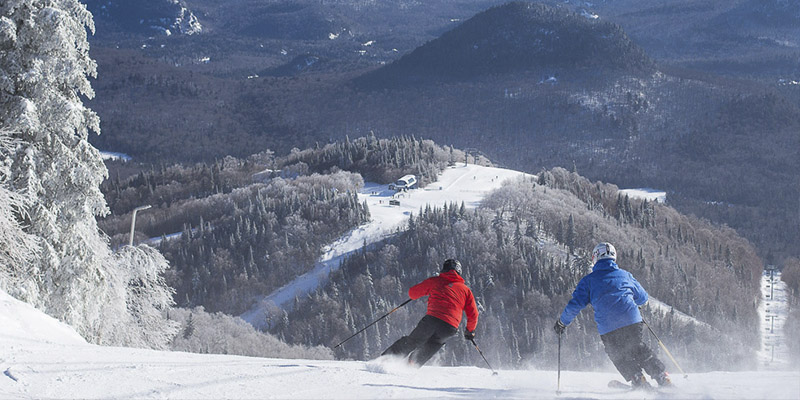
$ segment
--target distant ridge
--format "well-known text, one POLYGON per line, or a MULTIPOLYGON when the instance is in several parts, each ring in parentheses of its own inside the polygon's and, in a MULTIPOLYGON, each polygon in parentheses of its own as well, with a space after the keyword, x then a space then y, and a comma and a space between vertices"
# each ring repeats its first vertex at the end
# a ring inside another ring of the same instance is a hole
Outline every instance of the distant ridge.
POLYGON ((306 53, 297 56, 287 63, 280 66, 263 71, 260 75, 265 76, 295 76, 308 71, 318 69, 318 66, 325 63, 321 57, 313 54, 306 53))
POLYGON ((751 24, 774 28, 789 28, 800 29, 800 0, 751 0, 741 4, 737 7, 719 17, 730 26, 753 25, 751 24))
POLYGON ((238 11, 239 15, 227 28, 241 35, 267 39, 290 40, 329 40, 331 34, 338 34, 349 29, 340 16, 320 4, 311 5, 289 2, 285 3, 253 2, 246 7, 238 11))
POLYGON ((641 48, 634 44, 619 26, 601 19, 592 19, 561 8, 536 3, 512 2, 479 13, 452 30, 416 49, 395 62, 357 79, 357 83, 364 86, 389 86, 429 81, 466 80, 477 76, 530 71, 554 72, 585 69, 606 70, 633 73, 648 72, 654 70, 654 65, 641 48))
POLYGON ((121 0, 117 1, 107 0, 83 0, 90 12, 91 11, 98 26, 98 33, 106 33, 112 31, 119 31, 137 34, 150 35, 157 33, 166 35, 181 34, 194 34, 199 33, 204 29, 194 14, 185 4, 182 0, 121 0))

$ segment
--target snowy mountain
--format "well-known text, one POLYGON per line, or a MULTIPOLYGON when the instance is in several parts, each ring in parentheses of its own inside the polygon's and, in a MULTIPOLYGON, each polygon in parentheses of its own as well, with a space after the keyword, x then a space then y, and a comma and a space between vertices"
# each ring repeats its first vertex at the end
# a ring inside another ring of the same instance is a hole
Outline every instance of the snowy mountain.
POLYGON ((692 399, 795 399, 800 397, 800 371, 722 372, 692 373, 685 379, 675 377, 676 387, 668 391, 648 393, 623 391, 606 387, 607 381, 619 378, 611 371, 589 372, 561 371, 561 396, 556 395, 557 373, 554 369, 502 371, 496 376, 482 366, 442 367, 426 366, 421 369, 411 369, 393 362, 364 361, 318 361, 254 358, 218 355, 207 355, 88 345, 70 328, 0 291, 0 371, 0 397, 9 399, 132 398, 184 399, 251 398, 367 399, 382 398, 538 399, 561 398, 608 399, 648 399, 669 398, 692 399))
POLYGON ((328 247, 325 253, 313 270, 299 277, 290 283, 259 300, 242 318, 259 328, 265 328, 267 319, 271 313, 279 312, 290 307, 293 298, 305 296, 315 291, 320 285, 325 283, 331 272, 337 270, 344 258, 363 247, 381 240, 399 229, 407 222, 408 216, 427 206, 440 207, 449 203, 459 204, 463 202, 467 208, 473 208, 478 205, 484 196, 491 191, 498 188, 507 180, 527 175, 522 172, 499 168, 487 167, 472 164, 466 165, 459 164, 446 170, 439 179, 424 188, 405 192, 396 192, 383 185, 372 183, 366 184, 359 193, 359 200, 368 203, 372 220, 352 231, 328 247))

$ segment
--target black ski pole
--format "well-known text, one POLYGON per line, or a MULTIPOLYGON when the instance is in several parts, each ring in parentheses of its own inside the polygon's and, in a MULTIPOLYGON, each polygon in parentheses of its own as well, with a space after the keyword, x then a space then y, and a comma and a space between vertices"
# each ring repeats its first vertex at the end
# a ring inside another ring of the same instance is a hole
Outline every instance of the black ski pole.
POLYGON ((685 379, 688 379, 688 374, 686 374, 666 347, 650 326, 642 316, 642 321, 647 327, 653 336, 654 336, 658 343, 667 355, 672 361, 680 372, 683 374, 685 379))
POLYGON ((352 335, 335 346, 333 347, 337 348, 347 341, 354 337, 368 328, 394 312, 403 306, 412 301, 412 299, 407 299, 407 300, 376 320, 371 323, 352 335))
POLYGON ((493 375, 498 375, 498 372, 493 369, 475 341, 473 340, 475 339, 470 339, 470 340, 476 349, 482 357, 491 370, 493 371, 493 375))
POLYGON ((558 333, 558 355, 557 359, 558 361, 557 366, 558 364, 557 381, 557 390, 556 394, 559 395, 561 394, 560 385, 561 360, 561 353, 562 337, 562 333, 558 333))

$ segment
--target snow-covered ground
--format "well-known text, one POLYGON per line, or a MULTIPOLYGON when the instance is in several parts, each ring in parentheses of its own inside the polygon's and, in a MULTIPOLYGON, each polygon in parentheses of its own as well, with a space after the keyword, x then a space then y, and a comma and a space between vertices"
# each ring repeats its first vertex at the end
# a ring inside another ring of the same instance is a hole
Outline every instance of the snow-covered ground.
MULTIPOLYGON (((421 369, 410 369, 394 362, 330 361, 274 359, 219 355, 209 355, 97 346, 86 343, 74 330, 0 291, 0 399, 96 399, 134 398, 183 399, 253 398, 306 399, 445 398, 478 399, 494 398, 515 399, 800 399, 800 371, 786 369, 780 332, 785 314, 785 290, 777 277, 775 287, 765 287, 765 293, 775 295, 763 303, 763 316, 775 314, 775 336, 765 334, 765 347, 776 343, 775 360, 764 366, 759 372, 689 372, 686 380, 674 373, 675 389, 651 392, 630 392, 606 388, 608 380, 620 378, 617 373, 561 371, 561 395, 556 394, 558 373, 554 370, 501 370, 496 377, 482 365, 455 367, 426 366, 421 369)), ((286 305, 286 301, 314 290, 347 253, 384 238, 406 223, 408 216, 426 204, 465 203, 467 207, 475 207, 487 192, 500 186, 502 181, 522 174, 514 171, 470 165, 450 168, 433 185, 393 197, 386 186, 366 185, 359 197, 368 202, 373 219, 329 246, 316 269, 266 298, 259 307, 269 304, 286 305), (388 200, 399 200, 401 205, 390 205, 388 200)), ((650 306, 666 310, 670 307, 652 299, 650 306)))
POLYGON ((100 153, 103 160, 116 160, 129 161, 132 159, 129 155, 122 153, 117 152, 113 152, 101 151, 100 153))
POLYGON ((637 188, 635 189, 623 189, 619 191, 621 194, 626 195, 632 198, 643 199, 650 201, 656 201, 660 203, 666 203, 666 192, 655 189, 647 188, 637 188))
POLYGON ((774 275, 769 271, 765 271, 762 277, 762 289, 763 299, 758 309, 761 320, 762 347, 758 354, 761 368, 766 370, 785 369, 789 367, 790 358, 784 334, 784 326, 788 312, 788 306, 786 288, 779 271, 774 271, 774 275))
POLYGON ((270 359, 220 355, 206 355, 127 348, 104 347, 87 344, 73 330, 30 306, 0 292, 0 397, 4 399, 223 399, 390 399, 444 398, 475 399, 499 398, 507 399, 800 399, 800 371, 716 372, 689 375, 687 379, 674 376, 676 388, 659 392, 630 392, 606 388, 607 381, 619 378, 615 373, 561 371, 561 395, 556 395, 557 373, 553 370, 500 370, 496 377, 487 369, 474 366, 452 367, 426 366, 420 369, 410 369, 393 362, 326 361, 270 359))
POLYGON ((258 328, 264 328, 271 313, 292 306, 294 297, 301 297, 312 292, 320 285, 326 282, 331 271, 338 269, 343 258, 354 251, 383 239, 405 225, 411 214, 417 213, 428 204, 439 207, 452 203, 459 205, 463 202, 467 208, 475 208, 487 193, 500 187, 504 181, 524 175, 522 172, 498 168, 459 164, 444 171, 437 181, 424 188, 396 193, 385 185, 366 183, 359 193, 359 200, 367 202, 372 217, 371 221, 358 227, 324 249, 323 255, 312 270, 258 301, 250 310, 242 314, 242 318, 258 328), (399 205, 391 205, 390 200, 399 201, 399 205))

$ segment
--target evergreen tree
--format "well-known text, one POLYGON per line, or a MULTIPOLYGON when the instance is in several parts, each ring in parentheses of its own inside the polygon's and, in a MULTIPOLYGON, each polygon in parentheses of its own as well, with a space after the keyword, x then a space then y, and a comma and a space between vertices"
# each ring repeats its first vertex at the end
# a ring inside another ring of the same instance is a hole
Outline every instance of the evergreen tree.
POLYGON ((0 7, 2 27, 0 69, 3 85, 0 95, 0 119, 11 131, 16 143, 15 150, 11 157, 11 180, 16 190, 29 196, 30 203, 19 217, 29 233, 41 239, 41 251, 31 271, 43 293, 33 301, 47 312, 73 325, 85 336, 93 336, 89 314, 97 316, 109 293, 102 293, 108 276, 103 269, 103 261, 111 255, 108 247, 96 229, 95 216, 104 214, 107 210, 98 186, 107 174, 99 154, 88 142, 88 130, 99 131, 97 115, 82 105, 79 95, 94 96, 87 77, 95 75, 95 64, 89 57, 85 26, 93 28, 92 18, 85 6, 74 0, 55 1, 21 0, 6 2, 0 7))
POLYGON ((156 255, 112 254, 106 238, 98 229, 95 217, 109 212, 99 186, 108 173, 98 151, 88 141, 89 131, 99 132, 99 119, 95 113, 83 105, 80 96, 94 97, 88 78, 96 75, 96 63, 90 58, 86 27, 94 29, 92 16, 78 0, 11 0, 0 3, 0 125, 11 132, 14 147, 4 164, 8 166, 11 191, 25 195, 24 209, 14 209, 14 216, 28 234, 37 237, 39 248, 24 278, 34 280, 37 290, 18 294, 25 300, 73 326, 87 339, 98 343, 148 345, 163 343, 172 330, 170 324, 162 324, 159 309, 170 305, 168 292, 156 276, 162 271, 156 255), (161 325, 154 338, 148 329, 161 325))
POLYGON ((17 297, 23 297, 25 293, 36 293, 37 289, 35 284, 24 268, 33 260, 35 248, 35 237, 24 232, 17 219, 18 211, 24 208, 26 198, 19 193, 13 191, 8 181, 10 175, 9 155, 13 151, 10 133, 0 129, 0 191, 0 247, 5 251, 0 251, 0 288, 17 297))

